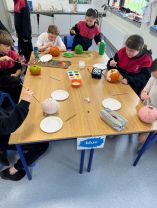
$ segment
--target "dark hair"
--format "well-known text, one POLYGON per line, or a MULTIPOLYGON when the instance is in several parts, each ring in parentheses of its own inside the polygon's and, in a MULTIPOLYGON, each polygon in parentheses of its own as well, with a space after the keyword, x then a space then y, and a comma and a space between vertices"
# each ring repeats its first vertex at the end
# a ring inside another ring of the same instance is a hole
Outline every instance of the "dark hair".
POLYGON ((157 71, 157 58, 152 62, 151 71, 151 72, 156 71, 157 71))
POLYGON ((8 46, 12 46, 13 44, 12 38, 10 34, 6 31, 2 30, 0 30, 0 44, 3 44, 8 46))
POLYGON ((138 51, 142 51, 145 45, 144 44, 144 40, 141 36, 137 35, 132 35, 130 36, 129 36, 125 43, 125 44, 128 48, 133 49, 138 51))
POLYGON ((95 9, 89 8, 86 12, 86 16, 89 17, 93 17, 95 19, 99 18, 98 17, 98 11, 95 9))

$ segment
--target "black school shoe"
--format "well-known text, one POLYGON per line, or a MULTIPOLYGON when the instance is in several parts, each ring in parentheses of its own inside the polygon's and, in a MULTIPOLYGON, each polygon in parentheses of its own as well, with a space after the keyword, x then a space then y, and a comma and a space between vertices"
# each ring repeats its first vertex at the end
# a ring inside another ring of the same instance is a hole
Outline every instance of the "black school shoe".
POLYGON ((9 168, 6 169, 1 172, 0 173, 1 178, 7 180, 18 181, 22 179, 25 175, 26 174, 24 170, 21 170, 16 173, 13 175, 10 174, 9 168))
POLYGON ((9 166, 9 162, 5 155, 3 154, 5 153, 0 153, 0 163, 5 166, 9 166))

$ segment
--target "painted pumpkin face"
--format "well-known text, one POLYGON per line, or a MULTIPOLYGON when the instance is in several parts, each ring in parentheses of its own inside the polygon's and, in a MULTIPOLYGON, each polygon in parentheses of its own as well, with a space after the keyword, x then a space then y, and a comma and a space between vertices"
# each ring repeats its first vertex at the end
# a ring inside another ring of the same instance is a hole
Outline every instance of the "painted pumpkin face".
POLYGON ((50 54, 54 57, 56 57, 60 55, 60 51, 59 50, 56 46, 52 46, 50 50, 50 54))
POLYGON ((107 74, 107 80, 110 82, 118 82, 120 78, 120 74, 118 70, 116 69, 112 69, 108 71, 107 74))

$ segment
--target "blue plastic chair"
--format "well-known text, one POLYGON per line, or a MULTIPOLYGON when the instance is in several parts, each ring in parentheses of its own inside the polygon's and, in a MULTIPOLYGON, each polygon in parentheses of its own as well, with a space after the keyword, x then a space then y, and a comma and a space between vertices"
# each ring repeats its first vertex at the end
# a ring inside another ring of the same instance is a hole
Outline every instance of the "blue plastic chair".
POLYGON ((141 157, 145 151, 157 141, 157 133, 155 132, 151 132, 147 138, 147 139, 140 150, 139 151, 137 156, 133 164, 133 166, 136 166, 141 157))
POLYGON ((64 36, 64 44, 65 44, 67 49, 70 50, 72 49, 73 42, 74 36, 69 35, 65 35, 67 36, 64 36))

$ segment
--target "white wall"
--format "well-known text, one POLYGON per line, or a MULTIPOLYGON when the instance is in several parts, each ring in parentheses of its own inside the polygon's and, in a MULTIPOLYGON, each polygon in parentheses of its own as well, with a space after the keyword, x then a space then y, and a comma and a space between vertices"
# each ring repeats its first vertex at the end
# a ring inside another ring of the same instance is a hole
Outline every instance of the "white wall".
MULTIPOLYGON (((35 11, 38 7, 38 4, 39 2, 42 7, 42 10, 49 10, 53 7, 52 6, 59 10, 61 10, 63 7, 65 11, 69 11, 71 10, 73 6, 70 3, 69 5, 69 0, 44 0, 46 1, 42 0, 32 0, 33 4, 33 8, 35 11)), ((96 9, 101 10, 101 5, 105 3, 107 1, 105 0, 92 0, 92 3, 91 4, 77 5, 78 11, 85 11, 89 8, 91 7, 96 9)), ((9 10, 12 10, 13 8, 13 0, 6 0, 7 5, 9 10)))

